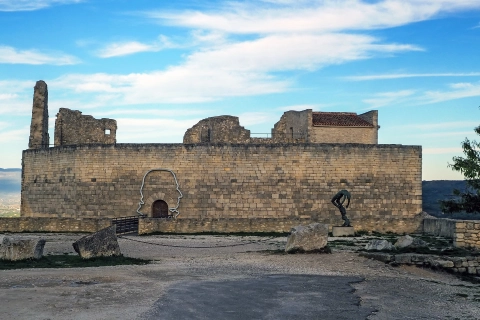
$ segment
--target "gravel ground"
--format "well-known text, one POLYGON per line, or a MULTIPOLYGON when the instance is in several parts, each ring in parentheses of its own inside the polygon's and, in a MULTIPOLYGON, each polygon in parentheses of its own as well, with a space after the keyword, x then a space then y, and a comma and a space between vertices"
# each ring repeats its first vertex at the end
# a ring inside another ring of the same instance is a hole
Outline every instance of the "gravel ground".
MULTIPOLYGON (((125 266, 61 269, 31 269, 0 271, 0 319, 135 319, 146 313, 172 289, 190 283, 263 279, 268 275, 307 275, 353 277, 364 280, 352 284, 352 294, 357 297, 362 307, 372 311, 367 319, 480 319, 480 285, 462 281, 450 274, 410 266, 392 267, 378 261, 366 259, 346 250, 334 249, 333 254, 314 254, 286 255, 281 252, 287 242, 285 237, 278 238, 225 236, 177 236, 126 236, 119 239, 121 250, 125 256, 153 260, 151 264, 139 266, 125 266)), ((46 239, 44 254, 73 254, 72 243, 83 235, 77 234, 31 234, 46 239)), ((366 318, 359 315, 356 319, 366 318)))

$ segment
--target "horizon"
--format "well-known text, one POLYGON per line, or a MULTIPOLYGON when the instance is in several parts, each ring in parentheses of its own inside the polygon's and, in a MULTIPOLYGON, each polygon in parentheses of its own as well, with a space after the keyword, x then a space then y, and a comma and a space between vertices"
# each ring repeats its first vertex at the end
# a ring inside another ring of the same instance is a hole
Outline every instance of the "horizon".
POLYGON ((36 2, 6 0, 0 2, 0 26, 9 32, 0 33, 0 167, 21 168, 22 150, 28 149, 33 90, 36 81, 42 79, 47 83, 49 92, 49 132, 52 145, 55 115, 62 106, 98 118, 113 118, 118 122, 117 143, 181 143, 186 130, 204 118, 225 114, 239 117, 240 125, 254 133, 269 133, 284 111, 310 109, 314 111, 363 113, 372 110, 379 110, 379 144, 422 145, 422 181, 464 180, 462 175, 447 167, 455 156, 464 156, 460 145, 464 139, 479 140, 473 129, 480 124, 480 68, 477 61, 480 48, 480 3, 467 0, 375 0, 342 0, 334 2, 297 0, 219 1, 202 2, 190 0, 173 3, 157 3, 153 1, 47 0, 36 2))

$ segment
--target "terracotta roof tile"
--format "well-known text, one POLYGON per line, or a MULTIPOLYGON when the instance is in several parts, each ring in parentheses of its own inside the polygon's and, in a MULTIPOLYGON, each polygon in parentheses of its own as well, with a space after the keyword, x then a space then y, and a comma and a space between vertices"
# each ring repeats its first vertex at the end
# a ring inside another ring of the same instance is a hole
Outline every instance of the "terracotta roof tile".
POLYGON ((373 124, 372 124, 358 116, 356 113, 342 112, 312 112, 312 118, 313 126, 331 126, 354 127, 373 127, 373 124))

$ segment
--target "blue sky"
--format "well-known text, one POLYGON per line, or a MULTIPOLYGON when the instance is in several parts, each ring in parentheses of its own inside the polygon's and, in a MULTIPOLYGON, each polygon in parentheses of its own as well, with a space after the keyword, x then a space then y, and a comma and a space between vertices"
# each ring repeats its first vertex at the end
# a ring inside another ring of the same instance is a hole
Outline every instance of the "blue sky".
POLYGON ((21 167, 21 151, 28 147, 33 87, 38 79, 46 80, 49 90, 50 137, 53 144, 53 124, 59 107, 74 109, 98 118, 106 117, 116 119, 118 124, 117 143, 181 142, 185 131, 201 119, 226 114, 238 116, 241 124, 254 133, 268 133, 285 110, 341 111, 361 113, 374 109, 379 110, 379 142, 387 144, 423 145, 423 180, 462 179, 461 175, 446 167, 453 157, 462 155, 461 143, 466 137, 479 140, 472 129, 480 124, 480 0, 396 0, 374 1, 348 0, 328 1, 300 0, 216 1, 182 0, 175 1, 117 0, 0 0, 0 135, 0 168, 21 167))

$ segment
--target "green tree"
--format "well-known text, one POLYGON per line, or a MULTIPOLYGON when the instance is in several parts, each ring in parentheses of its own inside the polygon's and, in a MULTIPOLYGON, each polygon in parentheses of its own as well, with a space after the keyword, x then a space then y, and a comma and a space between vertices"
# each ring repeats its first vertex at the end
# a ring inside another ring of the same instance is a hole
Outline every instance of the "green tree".
MULTIPOLYGON (((458 199, 440 201, 441 210, 445 213, 463 212, 472 213, 476 212, 480 213, 480 142, 470 141, 467 137, 462 143, 463 152, 466 157, 453 157, 453 164, 447 165, 453 170, 461 172, 466 180, 467 186, 466 190, 463 192, 455 189, 453 193, 458 199)), ((480 125, 473 130, 479 135, 480 137, 480 125)))

